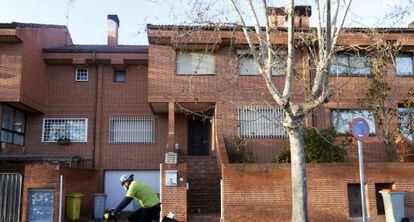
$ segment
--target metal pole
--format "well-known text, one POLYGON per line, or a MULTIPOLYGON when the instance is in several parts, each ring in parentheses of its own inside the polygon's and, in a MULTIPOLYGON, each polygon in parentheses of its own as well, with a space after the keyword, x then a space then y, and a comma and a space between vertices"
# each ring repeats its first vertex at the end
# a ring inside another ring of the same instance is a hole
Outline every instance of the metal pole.
POLYGON ((366 202, 365 189, 364 170, 363 160, 363 156, 362 147, 363 149, 362 143, 359 139, 358 141, 358 145, 359 163, 360 183, 361 197, 362 208, 362 212, 363 222, 367 222, 367 217, 366 202))

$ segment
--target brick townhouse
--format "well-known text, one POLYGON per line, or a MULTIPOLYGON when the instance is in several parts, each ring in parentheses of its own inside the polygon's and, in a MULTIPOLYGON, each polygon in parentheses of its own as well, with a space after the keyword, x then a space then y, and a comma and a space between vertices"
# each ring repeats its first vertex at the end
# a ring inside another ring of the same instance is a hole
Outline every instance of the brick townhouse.
MULTIPOLYGON (((247 147, 254 152, 255 163, 267 163, 288 145, 287 136, 281 125, 271 123, 278 117, 283 118, 283 113, 272 100, 250 57, 240 55, 246 48, 246 42, 241 31, 233 26, 185 26, 147 25, 149 45, 118 45, 118 29, 121 23, 116 15, 108 15, 108 45, 74 45, 66 26, 19 23, 0 24, 0 106, 1 144, 0 161, 1 183, 20 183, 22 190, 7 190, 15 195, 13 211, 4 217, 20 217, 23 221, 35 219, 38 215, 32 209, 38 204, 48 210, 46 216, 58 222, 63 210, 59 205, 67 192, 84 192, 84 214, 92 211, 93 193, 107 193, 107 208, 115 207, 124 192, 117 182, 120 175, 127 172, 135 173, 135 178, 151 185, 161 194, 164 210, 168 210, 169 199, 179 200, 186 212, 179 219, 190 220, 200 213, 218 214, 227 202, 222 186, 220 195, 220 178, 229 184, 232 180, 224 180, 228 150, 232 149, 234 137, 247 138, 247 147), (176 199, 164 193, 169 192, 160 181, 165 181, 164 175, 160 175, 160 166, 167 152, 178 152, 180 182, 176 199), (44 201, 32 201, 38 196, 44 201), (185 195, 184 201, 178 195, 185 195)), ((346 133, 349 120, 356 115, 366 117, 371 126, 371 133, 364 152, 366 162, 383 162, 387 159, 375 130, 375 121, 358 101, 366 90, 371 72, 368 55, 348 54, 340 58, 347 63, 346 73, 333 69, 330 84, 333 88, 341 86, 329 102, 316 109, 306 121, 306 125, 321 128, 334 126, 339 133, 346 133)), ((396 101, 395 106, 403 104, 408 91, 414 86, 413 56, 410 52, 414 44, 414 30, 410 28, 377 29, 388 40, 400 41, 405 52, 396 57, 396 71, 391 80, 398 82, 401 101, 396 101)), ((298 48, 295 57, 295 71, 302 81, 293 85, 293 97, 302 99, 312 75, 309 56, 306 50, 298 48)), ((341 38, 340 45, 369 45, 374 43, 366 34, 366 29, 348 28, 341 38)), ((286 46, 287 32, 283 27, 276 27, 272 44, 286 46)), ((305 30, 309 27, 309 17, 298 7, 296 25, 305 30)), ((273 77, 279 86, 283 81, 284 67, 282 62, 273 77)), ((357 149, 348 149, 347 159, 353 163, 357 157, 357 149)), ((289 187, 286 173, 277 174, 282 186, 289 187)), ((394 172, 402 172, 407 169, 398 165, 394 172)), ((389 179, 394 183, 405 178, 400 177, 389 179)), ((405 134, 405 140, 408 144, 413 138, 405 134)), ((411 197, 409 207, 413 208, 411 197)))

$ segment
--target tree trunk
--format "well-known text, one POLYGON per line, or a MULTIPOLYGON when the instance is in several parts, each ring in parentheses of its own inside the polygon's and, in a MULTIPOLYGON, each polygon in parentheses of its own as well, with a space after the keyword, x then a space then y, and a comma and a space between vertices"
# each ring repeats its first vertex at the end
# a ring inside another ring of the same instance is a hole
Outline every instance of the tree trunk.
POLYGON ((290 144, 291 158, 291 171, 292 193, 292 222, 306 222, 308 218, 307 203, 307 188, 306 165, 304 145, 304 139, 303 128, 301 123, 303 123, 302 119, 296 118, 289 121, 290 125, 288 132, 290 144))

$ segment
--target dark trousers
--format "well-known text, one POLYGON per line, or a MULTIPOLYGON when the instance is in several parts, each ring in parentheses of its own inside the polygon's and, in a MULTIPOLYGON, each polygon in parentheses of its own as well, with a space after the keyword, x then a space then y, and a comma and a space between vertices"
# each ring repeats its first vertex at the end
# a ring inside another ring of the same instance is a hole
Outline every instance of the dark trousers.
POLYGON ((160 209, 160 204, 159 204, 152 207, 146 208, 141 208, 131 214, 128 218, 130 222, 152 222, 152 220, 160 221, 159 220, 160 216, 160 212, 161 208, 160 209))

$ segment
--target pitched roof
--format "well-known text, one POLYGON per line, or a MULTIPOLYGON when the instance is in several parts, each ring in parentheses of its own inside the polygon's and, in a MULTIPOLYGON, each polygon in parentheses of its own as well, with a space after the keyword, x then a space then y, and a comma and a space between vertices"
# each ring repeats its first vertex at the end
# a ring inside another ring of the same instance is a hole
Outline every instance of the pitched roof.
POLYGON ((0 28, 8 28, 6 29, 15 28, 52 28, 62 29, 66 29, 68 28, 64 25, 46 24, 28 23, 12 22, 10 23, 0 23, 0 28))
POLYGON ((112 53, 147 53, 148 51, 148 46, 144 45, 120 45, 116 46, 100 45, 70 45, 68 46, 62 46, 43 49, 43 52, 91 52, 112 53))

